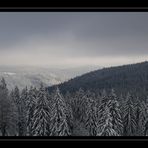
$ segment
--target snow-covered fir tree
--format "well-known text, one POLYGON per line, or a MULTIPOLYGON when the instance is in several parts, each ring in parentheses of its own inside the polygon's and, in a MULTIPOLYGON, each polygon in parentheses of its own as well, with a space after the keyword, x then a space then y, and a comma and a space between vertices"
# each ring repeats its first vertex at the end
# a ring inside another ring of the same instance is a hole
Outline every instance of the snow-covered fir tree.
POLYGON ((97 136, 119 136, 117 132, 114 130, 112 122, 112 119, 109 107, 108 108, 108 103, 110 102, 108 102, 105 107, 102 113, 102 115, 100 119, 98 120, 100 120, 98 125, 97 132, 97 136))
POLYGON ((50 120, 49 122, 50 116, 50 107, 48 97, 48 93, 44 86, 43 85, 42 83, 37 93, 37 98, 34 112, 33 113, 33 121, 30 122, 33 122, 33 136, 49 136, 50 134, 49 126, 50 120))
POLYGON ((105 90, 103 90, 101 95, 101 99, 100 97, 101 101, 98 109, 98 126, 100 129, 100 125, 101 127, 104 122, 105 124, 104 118, 104 114, 105 108, 108 102, 108 98, 107 94, 105 90), (102 124, 102 122, 103 122, 103 123, 102 124))
POLYGON ((112 89, 111 92, 108 97, 109 101, 109 107, 112 119, 112 122, 113 128, 118 134, 120 137, 123 133, 123 125, 122 121, 121 112, 119 105, 118 98, 117 100, 117 95, 115 93, 114 89, 112 89))
POLYGON ((50 136, 67 136, 71 135, 66 115, 66 105, 65 101, 58 88, 57 87, 55 91, 52 100, 53 98, 51 110, 50 127, 50 136))
POLYGON ((97 106, 97 102, 91 98, 89 97, 87 98, 86 99, 87 103, 86 118, 85 125, 89 132, 89 135, 92 136, 96 136, 97 134, 98 120, 98 115, 97 117, 98 112, 97 108, 96 104, 97 106))
POLYGON ((72 109, 74 117, 74 118, 83 122, 85 115, 85 111, 86 111, 85 107, 85 103, 86 101, 85 100, 86 96, 84 90, 80 88, 78 91, 77 90, 73 97, 72 104, 72 109))
POLYGON ((27 106, 28 94, 28 90, 26 86, 23 90, 22 88, 21 95, 20 97, 22 98, 20 99, 24 101, 24 105, 27 106))
POLYGON ((136 134, 136 109, 135 104, 134 104, 132 95, 129 93, 128 92, 126 103, 124 107, 123 114, 124 112, 123 126, 124 124, 124 131, 123 135, 126 136, 135 136, 136 134))
POLYGON ((24 98, 21 98, 20 92, 18 87, 16 86, 12 94, 14 95, 12 97, 13 99, 17 109, 17 119, 18 117, 17 122, 18 132, 18 136, 25 136, 26 134, 26 115, 25 104, 25 100, 22 99, 24 98))
POLYGON ((100 101, 99 112, 99 116, 101 116, 102 109, 103 111, 108 102, 109 101, 108 96, 106 90, 103 90, 100 97, 100 101))
POLYGON ((28 93, 27 106, 27 135, 29 136, 33 136, 33 130, 34 132, 33 128, 34 120, 33 122, 33 117, 35 109, 37 102, 36 103, 37 99, 37 89, 31 86, 28 93))
POLYGON ((72 96, 68 91, 65 96, 66 109, 66 113, 67 121, 70 131, 71 134, 73 132, 74 122, 74 118, 72 109, 71 105, 72 103, 71 102, 72 96))
POLYGON ((14 105, 12 101, 9 96, 7 86, 3 77, 2 80, 0 82, 0 135, 5 136, 13 136, 11 135, 15 134, 16 130, 15 121, 14 105))
POLYGON ((148 136, 148 95, 145 101, 145 109, 146 117, 145 126, 144 135, 147 136, 148 136))
POLYGON ((21 92, 20 97, 20 102, 21 116, 22 120, 21 118, 22 122, 24 131, 23 129, 23 135, 26 135, 27 133, 27 108, 28 110, 27 106, 28 92, 28 90, 26 86, 21 92))
POLYGON ((139 136, 144 136, 145 135, 145 131, 146 127, 145 127, 147 119, 146 114, 146 109, 145 102, 144 101, 140 102, 141 101, 137 100, 136 111, 136 135, 139 136))
POLYGON ((10 135, 17 136, 18 136, 18 132, 19 134, 18 129, 18 108, 15 101, 14 100, 14 90, 11 90, 10 94, 9 95, 10 100, 11 104, 11 115, 13 127, 12 134, 10 135))

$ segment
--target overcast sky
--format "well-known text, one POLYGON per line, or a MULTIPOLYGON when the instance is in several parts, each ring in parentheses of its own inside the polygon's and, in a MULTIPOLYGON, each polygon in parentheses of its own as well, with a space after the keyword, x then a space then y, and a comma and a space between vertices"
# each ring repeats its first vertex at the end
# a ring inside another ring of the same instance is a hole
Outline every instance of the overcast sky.
POLYGON ((45 12, 0 12, 0 65, 33 65, 38 66, 61 67, 72 67, 93 65, 104 66, 120 65, 124 64, 140 62, 143 61, 148 60, 148 12, 45 12))

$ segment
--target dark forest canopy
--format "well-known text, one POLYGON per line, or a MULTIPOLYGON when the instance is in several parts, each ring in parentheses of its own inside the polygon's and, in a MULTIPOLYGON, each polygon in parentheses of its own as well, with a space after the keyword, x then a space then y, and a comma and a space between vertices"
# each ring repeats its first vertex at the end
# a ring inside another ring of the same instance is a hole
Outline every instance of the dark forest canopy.
MULTIPOLYGON (((98 92, 103 90, 104 89, 109 90, 112 88, 114 88, 118 95, 119 94, 126 95, 126 93, 130 91, 132 93, 136 96, 138 96, 144 98, 148 95, 148 61, 140 63, 125 65, 121 66, 105 68, 87 73, 83 75, 76 77, 68 81, 58 85, 59 89, 61 90, 61 92, 65 94, 68 91, 72 93, 80 89, 81 88, 86 91, 87 90, 93 91, 94 92, 98 92)), ((50 87, 49 86, 49 91, 53 90, 54 88, 54 86, 50 87)))

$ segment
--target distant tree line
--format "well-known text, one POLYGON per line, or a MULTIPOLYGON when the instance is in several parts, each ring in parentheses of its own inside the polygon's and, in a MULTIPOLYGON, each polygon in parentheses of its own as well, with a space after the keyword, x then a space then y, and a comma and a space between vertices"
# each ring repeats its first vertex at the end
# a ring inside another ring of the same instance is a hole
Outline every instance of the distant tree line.
POLYGON ((40 88, 31 87, 28 89, 27 87, 20 91, 17 85, 12 91, 8 91, 6 83, 3 77, 0 83, 0 135, 3 136, 81 136, 144 136, 148 136, 148 98, 144 101, 139 101, 140 99, 136 97, 131 93, 127 92, 126 97, 121 94, 118 96, 112 88, 108 93, 105 89, 100 93, 95 93, 91 91, 85 91, 81 88, 73 94, 68 92, 65 94, 63 96, 57 86, 54 91, 50 92, 41 83, 40 88))

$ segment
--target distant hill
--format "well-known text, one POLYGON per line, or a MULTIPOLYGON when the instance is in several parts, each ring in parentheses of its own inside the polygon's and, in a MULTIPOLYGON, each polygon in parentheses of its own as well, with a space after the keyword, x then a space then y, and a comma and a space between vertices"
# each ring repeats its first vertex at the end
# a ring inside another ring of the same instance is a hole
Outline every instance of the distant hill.
POLYGON ((68 80, 73 77, 77 76, 83 73, 85 73, 98 68, 94 67, 90 67, 92 66, 87 67, 69 68, 65 69, 59 68, 42 67, 28 66, 0 66, 0 80, 3 76, 4 77, 7 84, 7 86, 9 90, 13 89, 16 85, 20 88, 18 89, 22 89, 27 86, 28 87, 32 86, 39 87, 40 85, 40 83, 42 83, 46 86, 49 86, 61 83, 68 80))
MULTIPOLYGON (((98 70, 93 71, 80 76, 74 78, 68 81, 58 85, 63 94, 67 92, 65 91, 74 92, 81 88, 85 90, 90 90, 96 92, 98 92, 104 89, 108 90, 112 88, 114 88, 116 92, 120 94, 122 93, 123 95, 130 91, 131 92, 132 92, 136 95, 144 97, 147 97, 148 95, 148 61, 140 63, 127 65, 113 67, 105 68, 98 70)), ((50 88, 49 86, 49 91, 52 91, 54 87, 55 86, 51 86, 50 88)))

